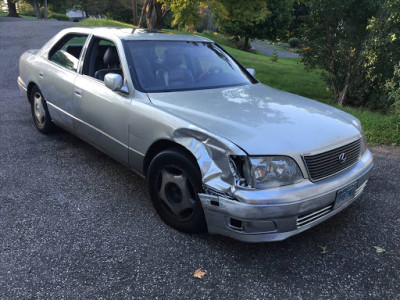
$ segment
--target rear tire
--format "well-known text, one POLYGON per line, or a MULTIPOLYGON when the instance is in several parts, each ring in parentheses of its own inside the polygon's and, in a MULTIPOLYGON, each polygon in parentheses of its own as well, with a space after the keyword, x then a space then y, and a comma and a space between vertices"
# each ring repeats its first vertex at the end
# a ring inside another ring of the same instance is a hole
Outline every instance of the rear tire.
POLYGON ((31 111, 35 126, 42 133, 46 134, 54 131, 55 127, 51 119, 47 106, 47 104, 40 90, 36 85, 31 90, 30 95, 31 111))
POLYGON ((157 212, 166 224, 182 232, 194 233, 206 231, 207 228, 203 209, 198 194, 203 192, 200 170, 192 157, 183 151, 178 149, 169 149, 160 153, 151 161, 148 172, 147 181, 150 197, 157 212))

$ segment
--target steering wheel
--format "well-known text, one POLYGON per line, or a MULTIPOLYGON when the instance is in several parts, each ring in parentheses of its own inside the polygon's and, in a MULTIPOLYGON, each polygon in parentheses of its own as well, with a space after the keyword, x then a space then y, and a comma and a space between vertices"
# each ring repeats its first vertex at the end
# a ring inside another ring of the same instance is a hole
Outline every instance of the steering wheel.
POLYGON ((208 77, 222 73, 222 69, 218 67, 213 67, 211 68, 206 70, 199 75, 196 79, 197 82, 201 81, 207 78, 208 77))

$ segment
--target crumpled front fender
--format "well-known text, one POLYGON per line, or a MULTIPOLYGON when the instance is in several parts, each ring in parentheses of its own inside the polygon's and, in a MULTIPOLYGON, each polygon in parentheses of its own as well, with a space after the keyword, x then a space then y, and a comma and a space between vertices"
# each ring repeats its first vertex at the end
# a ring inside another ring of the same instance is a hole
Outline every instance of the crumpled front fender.
POLYGON ((173 140, 183 146, 191 152, 197 160, 201 173, 204 187, 223 194, 232 194, 232 190, 235 185, 234 178, 229 166, 229 155, 234 155, 245 156, 246 154, 243 150, 231 142, 201 131, 196 128, 181 128, 174 132, 173 140))

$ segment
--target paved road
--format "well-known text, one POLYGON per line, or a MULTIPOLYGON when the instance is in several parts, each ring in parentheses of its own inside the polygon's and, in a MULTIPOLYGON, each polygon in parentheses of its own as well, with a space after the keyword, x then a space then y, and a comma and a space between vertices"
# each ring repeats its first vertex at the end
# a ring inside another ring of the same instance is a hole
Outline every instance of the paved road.
POLYGON ((261 244, 245 244, 217 236, 183 234, 169 228, 159 219, 151 205, 146 190, 145 181, 92 147, 69 134, 61 131, 47 137, 35 130, 30 114, 27 100, 18 93, 17 86, 18 58, 26 49, 39 47, 60 29, 72 24, 52 21, 19 20, 12 22, 0 17, 0 89, 0 299, 152 299, 257 299, 269 298, 286 299, 399 299, 400 283, 400 221, 399 197, 400 191, 400 149, 391 147, 373 147, 376 165, 372 178, 364 196, 342 213, 315 228, 281 243, 261 244), (192 278, 193 271, 200 267, 208 273, 203 280, 192 278), (385 253, 376 253, 374 246, 385 248, 385 253), (328 252, 322 255, 320 246, 326 246, 328 252))
MULTIPOLYGON (((273 56, 274 48, 268 46, 264 44, 256 42, 251 42, 251 43, 253 47, 254 48, 262 52, 267 56, 273 56)), ((287 58, 296 58, 300 57, 298 53, 294 53, 287 51, 285 51, 277 50, 277 53, 278 57, 287 58)))

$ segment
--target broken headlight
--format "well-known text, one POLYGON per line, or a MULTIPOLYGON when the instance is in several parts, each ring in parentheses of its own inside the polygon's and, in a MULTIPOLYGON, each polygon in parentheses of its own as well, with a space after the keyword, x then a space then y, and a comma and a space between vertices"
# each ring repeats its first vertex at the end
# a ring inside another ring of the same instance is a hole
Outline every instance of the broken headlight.
POLYGON ((266 157, 250 157, 252 186, 260 189, 277 187, 281 186, 288 185, 300 182, 304 179, 301 171, 296 162, 291 158, 283 156, 268 156, 266 157))

